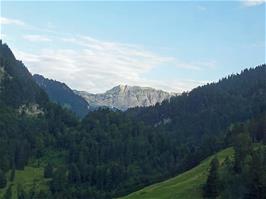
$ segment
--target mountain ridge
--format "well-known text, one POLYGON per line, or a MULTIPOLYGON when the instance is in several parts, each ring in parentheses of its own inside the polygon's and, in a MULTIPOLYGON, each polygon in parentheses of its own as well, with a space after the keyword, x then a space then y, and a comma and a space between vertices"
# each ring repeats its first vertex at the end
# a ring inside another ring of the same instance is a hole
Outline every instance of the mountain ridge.
POLYGON ((121 85, 116 86, 109 90, 103 93, 94 94, 84 91, 80 91, 74 90, 74 92, 82 97, 87 101, 90 106, 94 108, 101 107, 106 107, 115 108, 124 111, 130 108, 137 107, 143 107, 152 106, 165 100, 169 100, 171 97, 179 95, 176 93, 169 93, 165 91, 154 89, 156 88, 147 87, 135 86, 123 85, 119 84, 121 85))
POLYGON ((41 75, 37 74, 34 74, 33 77, 34 81, 46 92, 50 99, 52 101, 61 105, 61 106, 66 108, 70 110, 76 114, 77 116, 84 117, 89 111, 87 102, 81 97, 80 96, 75 94, 71 88, 70 88, 64 83, 54 80, 46 78, 41 75))

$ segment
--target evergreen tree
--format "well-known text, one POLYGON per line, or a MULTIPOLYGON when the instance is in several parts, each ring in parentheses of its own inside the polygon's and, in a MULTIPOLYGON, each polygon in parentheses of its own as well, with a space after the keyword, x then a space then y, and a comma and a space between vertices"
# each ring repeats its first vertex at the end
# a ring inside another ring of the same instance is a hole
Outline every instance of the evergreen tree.
POLYGON ((265 199, 266 197, 266 183, 265 179, 266 175, 266 167, 263 162, 263 152, 266 152, 266 150, 263 151, 263 149, 259 149, 252 154, 252 159, 250 167, 249 174, 250 179, 247 187, 248 191, 245 197, 245 199, 265 199))
POLYGON ((80 176, 80 172, 77 166, 75 165, 77 164, 71 164, 69 169, 68 180, 72 183, 79 183, 81 178, 80 176))
POLYGON ((216 198, 219 194, 219 176, 218 172, 219 166, 219 162, 216 156, 212 161, 211 163, 211 167, 209 173, 206 184, 204 188, 204 195, 206 198, 210 198, 212 199, 216 198))
POLYGON ((12 199, 12 184, 10 185, 9 186, 5 193, 3 197, 3 199, 12 199))
POLYGON ((54 193, 63 191, 66 187, 67 180, 66 171, 65 167, 61 166, 62 167, 58 167, 55 171, 50 185, 50 190, 54 193))
POLYGON ((20 170, 24 170, 24 168, 26 161, 25 149, 24 148, 22 145, 18 145, 16 148, 15 155, 15 161, 16 169, 20 170))
POLYGON ((53 174, 53 168, 51 164, 49 162, 44 169, 44 177, 47 178, 52 178, 53 174))
POLYGON ((1 169, 0 171, 0 188, 2 188, 6 187, 7 183, 6 177, 3 171, 1 169))
POLYGON ((243 134, 242 132, 236 136, 235 139, 234 143, 233 143, 235 151, 235 158, 234 169, 236 173, 241 173, 243 165, 243 163, 248 154, 250 154, 251 149, 251 145, 252 143, 250 138, 248 132, 244 132, 243 134))
POLYGON ((12 168, 10 175, 10 181, 13 182, 15 177, 15 172, 16 172, 15 168, 12 168))
POLYGON ((26 193, 22 186, 22 185, 19 184, 17 188, 17 193, 18 199, 27 199, 28 198, 26 193))

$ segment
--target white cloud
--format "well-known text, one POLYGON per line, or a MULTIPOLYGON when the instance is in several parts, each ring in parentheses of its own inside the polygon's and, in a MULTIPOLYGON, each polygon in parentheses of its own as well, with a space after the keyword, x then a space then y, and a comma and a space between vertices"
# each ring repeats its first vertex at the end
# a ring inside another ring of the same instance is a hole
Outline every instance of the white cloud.
POLYGON ((0 17, 0 25, 14 25, 23 26, 26 24, 24 22, 16 19, 7 18, 3 17, 0 17))
POLYGON ((1 32, 3 31, 0 31, 0 39, 2 39, 6 38, 6 35, 1 32))
POLYGON ((25 35, 22 37, 28 41, 33 42, 48 42, 52 41, 50 38, 44 35, 25 35))
MULTIPOLYGON (((155 80, 145 78, 145 75, 150 72, 153 68, 166 65, 198 70, 202 67, 210 67, 211 63, 204 62, 192 63, 183 63, 170 56, 161 56, 142 47, 135 45, 112 42, 101 41, 91 37, 84 36, 66 37, 63 38, 59 37, 54 37, 54 41, 62 42, 64 46, 69 46, 69 48, 55 47, 56 48, 42 49, 35 53, 28 53, 24 51, 14 50, 15 55, 24 62, 31 72, 41 74, 46 77, 67 83, 72 89, 84 90, 95 93, 103 92, 118 84, 122 84, 146 86, 177 92, 187 90, 203 83, 189 80, 155 80)), ((34 37, 29 37, 34 40, 38 40, 34 37)))
POLYGON ((254 6, 260 5, 266 3, 266 0, 244 0, 242 1, 244 5, 249 7, 254 6))

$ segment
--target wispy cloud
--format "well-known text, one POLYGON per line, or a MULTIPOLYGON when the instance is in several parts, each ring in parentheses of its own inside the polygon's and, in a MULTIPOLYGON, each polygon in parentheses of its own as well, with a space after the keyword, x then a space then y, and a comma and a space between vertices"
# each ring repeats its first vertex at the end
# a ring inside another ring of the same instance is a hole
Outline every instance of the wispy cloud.
POLYGON ((0 39, 2 39, 6 38, 6 35, 2 33, 1 28, 0 31, 0 39))
MULTIPOLYGON (((195 63, 187 63, 179 61, 174 57, 168 56, 163 56, 147 50, 143 47, 136 45, 113 42, 103 41, 90 37, 81 35, 69 37, 55 37, 54 40, 63 43, 63 46, 69 46, 69 48, 58 47, 56 48, 42 49, 38 52, 34 53, 28 53, 24 51, 15 50, 15 55, 20 59, 24 61, 32 73, 38 73, 50 78, 58 80, 66 83, 74 89, 84 90, 95 93, 102 92, 116 85, 122 84, 148 86, 170 91, 179 91, 188 90, 202 83, 200 82, 181 80, 161 80, 159 81, 145 78, 145 74, 149 73, 153 69, 158 66, 169 65, 196 70, 205 67, 211 67, 212 63, 205 63, 201 62, 195 63)), ((38 37, 32 37, 37 40, 38 37)))
POLYGON ((244 0, 242 1, 244 5, 249 7, 254 6, 256 6, 266 3, 266 0, 244 0))
POLYGON ((43 35, 24 35, 23 38, 28 41, 33 42, 49 42, 53 40, 47 36, 43 35))
MULTIPOLYGON (((169 66, 196 71, 206 69, 212 69, 217 64, 212 61, 185 61, 172 56, 163 56, 147 49, 140 45, 131 44, 100 40, 93 37, 81 35, 73 35, 56 31, 54 26, 50 29, 33 26, 20 20, 1 17, 0 24, 11 24, 21 26, 25 30, 33 33, 20 36, 23 39, 32 43, 28 45, 38 45, 38 49, 31 53, 28 49, 18 50, 14 52, 18 59, 22 60, 32 73, 36 73, 41 74, 49 78, 55 79, 66 83, 71 87, 75 89, 84 90, 91 92, 102 92, 116 85, 121 84, 148 86, 157 88, 169 91, 173 91, 177 92, 190 89, 203 83, 187 80, 175 80, 164 78, 158 80, 147 78, 147 74, 157 67, 169 66), (49 43, 49 47, 43 47, 49 43)), ((8 38, 8 35, 1 34, 1 38, 4 36, 8 38)))
POLYGON ((2 17, 0 17, 0 25, 13 25, 24 26, 25 24, 23 21, 15 19, 8 18, 2 17))
POLYGON ((215 68, 217 64, 216 61, 212 60, 202 61, 188 61, 176 60, 173 62, 173 66, 174 66, 178 68, 188 69, 200 71, 199 70, 209 69, 213 69, 215 68))
POLYGON ((207 9, 205 6, 199 5, 198 4, 197 9, 200 11, 206 11, 207 9))

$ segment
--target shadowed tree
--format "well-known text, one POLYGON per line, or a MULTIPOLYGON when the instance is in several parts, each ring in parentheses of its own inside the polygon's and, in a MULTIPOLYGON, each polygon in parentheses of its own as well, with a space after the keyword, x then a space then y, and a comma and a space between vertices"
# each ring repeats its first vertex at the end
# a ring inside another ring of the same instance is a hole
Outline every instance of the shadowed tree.
POLYGON ((216 198, 219 194, 219 176, 218 174, 219 162, 216 156, 212 161, 211 163, 211 167, 209 173, 206 184, 204 188, 204 197, 208 198, 212 198, 212 199, 216 198))

